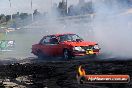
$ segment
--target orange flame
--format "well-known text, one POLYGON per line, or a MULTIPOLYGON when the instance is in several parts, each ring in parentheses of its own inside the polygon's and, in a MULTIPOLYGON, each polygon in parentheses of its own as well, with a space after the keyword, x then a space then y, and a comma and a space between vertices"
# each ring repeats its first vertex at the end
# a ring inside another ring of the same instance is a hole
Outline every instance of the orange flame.
POLYGON ((85 76, 86 74, 85 70, 81 67, 83 66, 79 66, 78 71, 80 76, 85 76))

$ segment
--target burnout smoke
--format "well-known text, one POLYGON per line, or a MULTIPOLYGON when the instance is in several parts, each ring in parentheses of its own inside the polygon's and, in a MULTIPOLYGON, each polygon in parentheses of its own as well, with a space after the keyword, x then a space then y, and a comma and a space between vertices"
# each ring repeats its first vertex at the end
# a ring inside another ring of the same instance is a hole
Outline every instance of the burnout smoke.
MULTIPOLYGON (((103 1, 110 1, 108 0, 91 0, 93 1, 92 5, 95 11, 94 16, 93 15, 87 15, 87 17, 86 18, 82 18, 79 16, 64 17, 60 17, 58 12, 53 8, 54 11, 51 10, 47 16, 46 18, 39 16, 38 19, 40 20, 35 21, 29 25, 26 26, 19 30, 14 33, 13 37, 9 37, 16 41, 16 50, 12 52, 10 53, 12 54, 7 54, 8 57, 15 57, 17 56, 18 58, 23 57, 27 57, 34 56, 29 52, 31 52, 31 48, 33 44, 38 43, 41 38, 45 35, 57 33, 71 33, 69 32, 75 33, 81 36, 86 40, 90 41, 94 41, 98 42, 101 48, 101 53, 111 55, 109 56, 116 57, 132 57, 132 53, 131 55, 132 50, 131 45, 132 45, 131 36, 132 31, 131 28, 132 27, 131 20, 131 15, 126 12, 128 10, 126 6, 126 4, 120 4, 115 0, 110 0, 111 2, 111 4, 103 1)), ((10 33, 6 35, 8 36, 12 34, 10 33)))
POLYGON ((125 14, 128 9, 126 3, 124 3, 123 1, 113 0, 108 1, 110 2, 105 2, 109 0, 105 0, 99 1, 97 0, 93 0, 93 7, 95 11, 95 15, 91 22, 85 22, 84 19, 79 19, 81 20, 75 19, 66 21, 62 24, 61 22, 57 24, 56 25, 57 29, 53 31, 56 33, 67 32, 73 32, 78 34, 84 37, 84 39, 86 39, 90 41, 94 41, 92 40, 99 42, 101 49, 102 47, 102 52, 103 54, 107 54, 113 57, 128 57, 128 58, 132 57, 132 53, 131 55, 132 50, 131 45, 132 45, 131 36, 132 31, 131 28, 132 27, 131 22, 131 18, 130 14, 125 14))
MULTIPOLYGON (((132 49, 131 47, 132 43, 131 39, 132 37, 131 35, 132 31, 131 29, 132 25, 130 24, 131 22, 131 18, 130 14, 124 14, 127 9, 125 11, 124 8, 126 8, 125 5, 119 5, 119 2, 114 2, 114 0, 112 0, 114 3, 114 5, 110 6, 103 2, 99 2, 96 0, 95 6, 94 7, 96 11, 95 19, 94 17, 93 22, 93 26, 94 32, 96 39, 101 45, 101 46, 103 53, 111 54, 114 57, 132 57, 132 53, 131 55, 132 49)), ((121 4, 121 1, 120 2, 121 4)))
MULTIPOLYGON (((38 34, 35 32, 36 37, 39 35, 39 38, 38 38, 35 38, 39 40, 40 37, 40 36, 57 33, 64 33, 69 32, 76 33, 83 37, 85 39, 91 41, 97 41, 99 44, 102 50, 102 52, 101 53, 110 55, 113 57, 132 57, 132 53, 131 55, 132 50, 131 47, 132 44, 131 37, 132 39, 131 34, 132 30, 131 29, 131 20, 129 14, 124 14, 127 9, 125 8, 126 4, 119 4, 119 2, 112 0, 111 0, 111 4, 109 4, 103 0, 102 1, 94 0, 93 1, 93 7, 95 11, 95 15, 90 22, 88 21, 85 22, 85 20, 89 19, 90 17, 83 19, 70 17, 74 19, 67 20, 67 17, 62 18, 64 20, 60 20, 61 18, 59 15, 58 17, 58 12, 54 10, 53 13, 49 13, 49 14, 46 20, 47 21, 43 20, 33 23, 35 24, 29 25, 32 27, 38 27, 41 29, 31 30, 32 32, 37 30, 38 32, 39 30, 38 34)), ((39 18, 42 19, 44 18, 39 18)), ((122 2, 121 0, 120 2, 122 2)), ((31 33, 30 31, 29 33, 31 33)))

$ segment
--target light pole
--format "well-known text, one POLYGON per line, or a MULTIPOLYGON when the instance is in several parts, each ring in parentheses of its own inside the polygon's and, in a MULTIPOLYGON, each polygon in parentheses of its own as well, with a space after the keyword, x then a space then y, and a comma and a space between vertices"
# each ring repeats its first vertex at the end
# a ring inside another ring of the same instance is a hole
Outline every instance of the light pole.
POLYGON ((66 1, 66 11, 67 13, 65 14, 68 14, 68 4, 67 0, 66 1))
POLYGON ((31 1, 31 10, 32 18, 32 22, 34 20, 33 13, 33 4, 32 0, 31 1))
POLYGON ((11 12, 12 8, 11 10, 12 7, 11 0, 9 0, 10 8, 11 20, 12 22, 12 10, 11 12))

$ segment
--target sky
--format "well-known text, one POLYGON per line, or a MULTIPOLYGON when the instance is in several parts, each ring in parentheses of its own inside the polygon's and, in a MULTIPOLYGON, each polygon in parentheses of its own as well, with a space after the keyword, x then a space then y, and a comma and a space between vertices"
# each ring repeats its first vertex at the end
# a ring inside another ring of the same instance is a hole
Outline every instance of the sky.
MULTIPOLYGON (((33 10, 31 10, 31 0, 10 0, 11 2, 11 9, 10 6, 9 0, 0 0, 0 14, 11 14, 12 12, 12 14, 17 12, 21 12, 32 13, 33 10)), ((51 1, 52 1, 52 5, 53 3, 57 3, 57 5, 59 1, 62 1, 60 0, 32 0, 33 5, 32 3, 33 9, 38 9, 38 11, 43 12, 41 13, 49 11, 51 7, 51 1)), ((74 4, 74 5, 78 3, 78 0, 68 0, 68 6, 72 4, 74 4)))

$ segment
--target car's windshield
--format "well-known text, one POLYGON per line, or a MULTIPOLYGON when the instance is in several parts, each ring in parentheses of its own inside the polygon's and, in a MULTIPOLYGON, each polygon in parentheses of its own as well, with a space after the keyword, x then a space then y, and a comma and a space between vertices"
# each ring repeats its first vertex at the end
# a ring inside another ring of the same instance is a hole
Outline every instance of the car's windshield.
POLYGON ((67 41, 71 41, 84 40, 77 35, 75 34, 68 34, 66 35, 61 35, 59 36, 59 40, 60 42, 67 41))

